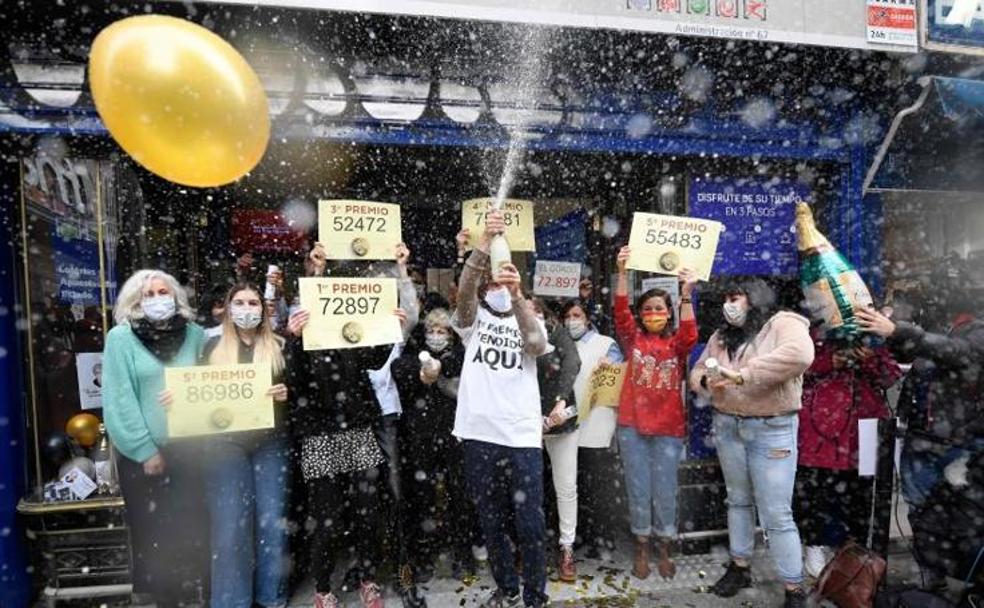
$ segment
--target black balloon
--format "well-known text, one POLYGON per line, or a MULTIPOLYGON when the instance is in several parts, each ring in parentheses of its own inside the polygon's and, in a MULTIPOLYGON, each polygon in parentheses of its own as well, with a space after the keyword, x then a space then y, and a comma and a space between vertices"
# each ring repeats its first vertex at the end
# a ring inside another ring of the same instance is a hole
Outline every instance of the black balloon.
POLYGON ((45 462, 55 470, 56 470, 73 456, 72 442, 67 434, 61 432, 51 433, 43 445, 42 452, 45 462))

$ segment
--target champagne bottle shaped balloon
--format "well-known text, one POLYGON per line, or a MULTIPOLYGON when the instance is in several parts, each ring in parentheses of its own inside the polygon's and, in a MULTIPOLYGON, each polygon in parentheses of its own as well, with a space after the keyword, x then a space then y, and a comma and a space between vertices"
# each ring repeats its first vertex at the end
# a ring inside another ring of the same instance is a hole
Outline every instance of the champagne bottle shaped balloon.
POLYGON ((855 310, 872 306, 872 299, 870 293, 857 271, 831 244, 816 226, 812 212, 808 204, 799 202, 796 209, 796 226, 800 259, 800 278, 807 308, 814 320, 821 321, 829 337, 849 340, 860 336, 854 314, 855 310))

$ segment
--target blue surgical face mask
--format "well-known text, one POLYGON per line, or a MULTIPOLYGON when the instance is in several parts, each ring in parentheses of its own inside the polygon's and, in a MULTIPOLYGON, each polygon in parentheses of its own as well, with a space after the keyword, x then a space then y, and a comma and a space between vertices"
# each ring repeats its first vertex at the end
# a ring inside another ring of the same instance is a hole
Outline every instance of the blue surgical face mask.
POLYGON ((145 298, 141 302, 141 308, 146 318, 153 322, 159 322, 167 320, 174 316, 176 309, 176 304, 173 296, 169 295, 163 295, 145 298))
POLYGON ((429 351, 436 353, 443 352, 450 344, 450 337, 449 335, 437 332, 428 332, 425 337, 425 342, 429 351))
POLYGON ((511 299, 508 289, 498 289, 488 291, 485 296, 485 301, 487 305, 495 311, 501 313, 505 313, 510 311, 512 307, 511 299))
POLYGON ((230 310, 230 315, 234 324, 241 329, 252 329, 258 327, 262 320, 262 312, 259 308, 255 308, 247 306, 240 307, 232 306, 230 310))
POLYGON ((723 306, 724 319, 730 324, 737 327, 742 327, 746 323, 748 312, 747 304, 740 302, 725 302, 723 306))

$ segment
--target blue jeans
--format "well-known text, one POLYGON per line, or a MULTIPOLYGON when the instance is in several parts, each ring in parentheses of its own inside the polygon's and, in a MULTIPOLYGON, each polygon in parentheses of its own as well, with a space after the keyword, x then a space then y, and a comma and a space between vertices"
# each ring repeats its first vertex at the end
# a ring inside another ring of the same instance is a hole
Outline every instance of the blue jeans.
POLYGON ((468 487, 474 501, 486 540, 493 577, 499 589, 511 596, 519 592, 519 579, 516 572, 513 548, 510 539, 510 532, 515 531, 523 563, 523 599, 526 606, 544 606, 548 600, 546 593, 546 559, 545 550, 546 530, 543 506, 543 457, 540 448, 514 448, 467 439, 464 444, 464 470, 468 487))
POLYGON ((714 416, 714 440, 726 485, 727 495, 730 551, 733 558, 751 559, 754 548, 756 523, 754 509, 758 510, 759 517, 768 534, 770 552, 781 577, 786 584, 798 584, 802 582, 802 552, 798 530, 793 518, 792 503, 797 467, 798 413, 768 418, 741 418, 716 412, 714 416))
POLYGON ((944 469, 953 462, 965 457, 970 457, 984 449, 984 439, 969 442, 965 447, 951 446, 942 443, 930 441, 913 435, 907 435, 903 444, 900 461, 900 474, 902 494, 908 505, 917 508, 922 507, 930 496, 934 488, 944 477, 944 469))
POLYGON ((212 438, 206 449, 205 476, 211 524, 211 608, 251 608, 254 602, 269 608, 286 606, 289 565, 286 503, 290 477, 289 446, 287 438, 282 432, 256 440, 233 436, 212 438))
POLYGON ((619 448, 621 452, 629 502, 631 530, 634 535, 647 537, 654 533, 661 538, 674 538, 677 533, 677 502, 678 472, 683 446, 683 439, 675 437, 642 435, 633 428, 620 426, 618 430, 619 448))

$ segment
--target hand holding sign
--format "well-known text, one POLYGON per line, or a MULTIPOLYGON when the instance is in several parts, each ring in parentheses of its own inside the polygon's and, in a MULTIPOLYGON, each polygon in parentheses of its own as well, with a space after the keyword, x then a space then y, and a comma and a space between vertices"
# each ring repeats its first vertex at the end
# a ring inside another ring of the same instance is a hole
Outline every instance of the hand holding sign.
POLYGON ((700 279, 709 280, 722 224, 717 222, 686 217, 669 216, 635 212, 629 242, 631 249, 625 267, 633 269, 678 276, 682 268, 692 268, 700 279))

